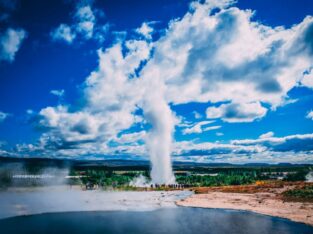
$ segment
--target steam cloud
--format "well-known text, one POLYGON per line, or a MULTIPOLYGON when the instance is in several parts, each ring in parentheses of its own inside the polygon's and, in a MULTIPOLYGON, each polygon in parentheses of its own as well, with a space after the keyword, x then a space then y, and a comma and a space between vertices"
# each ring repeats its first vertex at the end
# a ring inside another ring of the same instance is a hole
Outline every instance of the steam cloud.
POLYGON ((52 166, 45 167, 40 169, 41 170, 36 169, 36 170, 30 168, 22 163, 7 163, 9 164, 0 165, 0 188, 10 187, 10 186, 14 187, 41 186, 63 185, 67 185, 67 178, 65 177, 69 175, 69 168, 65 167, 59 168, 52 166))
POLYGON ((148 91, 146 95, 144 109, 147 120, 151 123, 152 127, 150 131, 147 136, 146 143, 150 158, 152 168, 151 169, 151 174, 152 182, 160 184, 169 184, 175 182, 175 178, 173 174, 171 162, 171 152, 172 136, 174 128, 174 119, 170 108, 164 98, 163 90, 163 86, 160 79, 154 79, 155 84, 150 86, 147 90, 148 91))
POLYGON ((145 176, 141 175, 140 175, 136 177, 129 183, 130 186, 137 187, 149 187, 150 185, 150 183, 145 176))
POLYGON ((313 182, 313 171, 309 172, 306 176, 306 181, 309 182, 313 182))

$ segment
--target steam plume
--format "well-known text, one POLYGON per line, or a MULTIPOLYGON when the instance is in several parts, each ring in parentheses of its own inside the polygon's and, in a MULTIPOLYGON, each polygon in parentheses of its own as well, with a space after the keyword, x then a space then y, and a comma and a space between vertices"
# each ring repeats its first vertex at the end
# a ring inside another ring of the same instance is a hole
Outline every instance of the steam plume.
POLYGON ((150 83, 147 89, 144 106, 145 117, 152 126, 152 128, 148 134, 146 139, 146 143, 148 151, 150 156, 151 166, 151 177, 153 183, 166 184, 175 183, 175 178, 173 174, 171 162, 171 152, 172 136, 174 128, 174 118, 172 112, 165 99, 163 89, 164 91, 164 85, 161 79, 155 79, 154 80, 150 79, 150 83))
POLYGON ((310 171, 306 176, 306 181, 309 182, 313 182, 313 171, 310 171))

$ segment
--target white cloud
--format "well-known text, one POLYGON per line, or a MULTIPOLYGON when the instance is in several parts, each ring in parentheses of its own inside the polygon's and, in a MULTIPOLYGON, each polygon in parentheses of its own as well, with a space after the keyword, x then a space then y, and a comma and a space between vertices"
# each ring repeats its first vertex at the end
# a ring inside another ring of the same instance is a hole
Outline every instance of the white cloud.
MULTIPOLYGON (((196 123, 192 125, 189 127, 183 129, 182 132, 184 135, 188 134, 197 133, 201 133, 205 131, 212 130, 213 130, 213 129, 203 128, 203 126, 213 123, 215 121, 203 121, 196 123)), ((213 127, 214 128, 215 127, 217 126, 213 126, 213 127)), ((212 125, 211 127, 208 128, 212 128, 212 125)))
POLYGON ((306 114, 306 118, 313 120, 313 111, 309 111, 307 115, 306 114))
POLYGON ((62 90, 51 90, 50 93, 58 97, 63 97, 65 93, 64 89, 60 89, 62 90))
POLYGON ((196 143, 192 141, 187 141, 177 142, 173 150, 174 158, 178 160, 186 161, 211 162, 246 163, 250 162, 277 163, 281 162, 300 163, 312 163, 313 161, 312 157, 313 149, 313 134, 298 134, 296 135, 291 135, 283 137, 272 137, 255 139, 237 140, 232 141, 229 143, 196 143))
POLYGON ((153 31, 153 29, 148 23, 144 22, 145 23, 142 23, 141 27, 136 29, 136 32, 141 35, 145 37, 145 38, 150 40, 152 38, 151 35, 153 31))
POLYGON ((9 115, 8 113, 2 112, 0 110, 0 123, 4 121, 9 115))
POLYGON ((269 150, 277 151, 282 152, 288 151, 299 152, 303 151, 304 152, 308 152, 313 151, 313 134, 294 134, 296 135, 291 135, 283 137, 272 137, 253 139, 235 140, 231 141, 231 144, 238 145, 261 145, 265 147, 269 150))
POLYGON ((65 24, 61 24, 60 26, 53 31, 52 30, 51 35, 54 41, 55 40, 63 40, 70 44, 72 43, 76 36, 76 34, 69 26, 65 24))
POLYGON ((0 60, 5 60, 11 63, 14 59, 16 54, 20 47, 22 42, 25 39, 26 35, 26 31, 22 29, 17 29, 9 28, 2 34, 0 34, 0 60))
POLYGON ((235 103, 223 104, 218 107, 210 107, 206 109, 207 118, 221 118, 223 121, 228 122, 251 122, 257 119, 264 117, 267 111, 267 109, 262 106, 259 102, 255 102, 257 103, 235 103))
POLYGON ((203 130, 203 132, 209 131, 216 130, 221 128, 221 126, 207 126, 209 127, 204 127, 203 130))
POLYGON ((273 137, 274 136, 274 132, 270 131, 270 132, 265 133, 259 136, 260 139, 264 139, 273 137))
MULTIPOLYGON (((168 101, 177 104, 187 103, 192 101, 205 102, 230 102, 239 104, 252 103, 268 103, 273 109, 285 102, 289 90, 297 86, 299 81, 302 77, 303 72, 312 66, 312 55, 309 49, 310 43, 304 39, 304 35, 309 33, 313 23, 313 17, 307 17, 299 24, 287 29, 280 27, 272 28, 253 21, 251 11, 239 9, 235 7, 226 8, 215 14, 210 14, 215 7, 216 2, 208 2, 204 4, 194 3, 193 11, 188 13, 180 20, 172 21, 165 35, 155 43, 155 54, 145 69, 152 69, 161 74, 166 84, 166 97, 168 101)), ((261 109, 261 118, 264 111, 261 109)))
MULTIPOLYGON (((56 151, 54 153, 63 154, 67 151, 67 155, 77 155, 79 150, 79 154, 95 152, 100 153, 108 153, 108 148, 111 141, 116 141, 119 143, 125 142, 130 139, 132 135, 117 137, 117 134, 142 120, 142 118, 134 113, 138 108, 137 104, 142 100, 144 90, 139 88, 143 85, 138 79, 129 79, 130 76, 135 74, 135 71, 142 61, 148 58, 150 49, 148 44, 144 41, 128 41, 125 46, 129 50, 124 55, 122 52, 122 47, 119 43, 104 51, 98 50, 99 60, 99 67, 89 75, 84 84, 83 97, 85 105, 78 110, 72 111, 70 106, 60 105, 56 107, 47 107, 41 110, 39 114, 41 118, 39 124, 43 127, 47 128, 49 131, 41 137, 38 148, 52 148, 56 151)), ((55 90, 54 94, 59 94, 60 90, 55 90)))
POLYGON ((236 156, 256 154, 257 153, 262 153, 266 151, 265 147, 257 145, 237 145, 230 143, 207 143, 209 142, 203 143, 195 143, 191 141, 183 141, 181 142, 177 142, 175 145, 173 154, 177 157, 177 156, 190 157, 198 156, 200 157, 211 156, 211 160, 222 159, 232 156, 236 155, 236 156))
POLYGON ((311 69, 310 73, 305 73, 301 82, 302 84, 303 85, 310 88, 313 88, 313 72, 311 69))
POLYGON ((77 4, 76 11, 73 18, 73 23, 70 25, 62 23, 56 29, 51 32, 51 36, 53 40, 64 40, 69 44, 73 43, 73 41, 79 37, 86 40, 93 38, 93 37, 101 42, 104 40, 104 36, 109 28, 109 24, 100 27, 96 27, 96 17, 94 11, 90 5, 85 5, 77 4))
POLYGON ((102 135, 101 130, 101 124, 103 124, 102 119, 100 115, 95 115, 89 112, 84 111, 74 112, 75 113, 69 112, 68 107, 62 106, 55 107, 49 107, 42 109, 39 114, 42 118, 40 121, 41 126, 51 129, 51 134, 49 140, 55 140, 62 145, 65 144, 76 143, 88 141, 93 141, 102 136, 104 137, 105 131, 102 135))
POLYGON ((184 135, 188 134, 192 134, 194 133, 199 134, 204 132, 209 131, 215 130, 221 128, 221 126, 204 126, 212 123, 215 121, 203 121, 198 123, 197 123, 189 127, 183 129, 182 132, 184 135))
POLYGON ((80 7, 79 7, 76 12, 75 17, 77 20, 76 30, 77 32, 82 34, 86 39, 90 39, 93 35, 94 27, 96 18, 90 6, 88 5, 80 7))

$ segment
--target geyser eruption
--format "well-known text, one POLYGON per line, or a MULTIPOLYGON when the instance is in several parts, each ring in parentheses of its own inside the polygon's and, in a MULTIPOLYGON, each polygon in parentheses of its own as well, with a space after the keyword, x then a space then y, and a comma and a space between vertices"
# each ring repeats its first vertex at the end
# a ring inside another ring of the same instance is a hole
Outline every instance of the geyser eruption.
POLYGON ((164 97, 163 90, 164 86, 160 79, 154 79, 152 83, 148 86, 147 92, 145 96, 144 108, 145 116, 148 121, 152 126, 152 127, 146 138, 146 145, 149 153, 151 164, 151 178, 153 183, 164 184, 170 184, 175 182, 175 178, 173 174, 171 160, 171 154, 172 136, 174 128, 174 118, 171 110, 166 101, 164 97))

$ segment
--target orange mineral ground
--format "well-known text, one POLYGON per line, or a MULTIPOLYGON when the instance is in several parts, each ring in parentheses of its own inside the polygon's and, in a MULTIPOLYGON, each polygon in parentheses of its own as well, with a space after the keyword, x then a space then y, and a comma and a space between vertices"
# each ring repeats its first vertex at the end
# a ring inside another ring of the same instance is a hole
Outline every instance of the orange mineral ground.
POLYGON ((306 186, 313 186, 313 183, 297 182, 257 182, 255 185, 211 187, 204 187, 194 188, 195 194, 185 199, 176 202, 177 205, 191 207, 214 208, 230 209, 245 210, 267 215, 275 216, 289 219, 293 221, 300 222, 311 225, 313 225, 313 199, 308 199, 294 198, 286 196, 284 192, 294 189, 300 189, 306 186))

